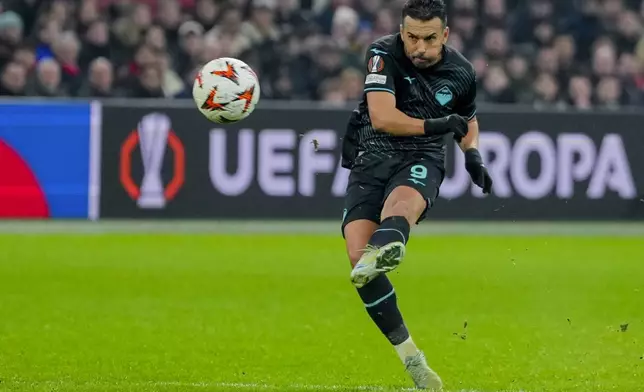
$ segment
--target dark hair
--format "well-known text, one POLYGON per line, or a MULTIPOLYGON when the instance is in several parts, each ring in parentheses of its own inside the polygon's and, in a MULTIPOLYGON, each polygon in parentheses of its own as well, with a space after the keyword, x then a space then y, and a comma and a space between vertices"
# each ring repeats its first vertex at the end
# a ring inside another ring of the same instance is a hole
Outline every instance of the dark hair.
POLYGON ((435 18, 438 18, 442 21, 444 26, 447 24, 447 12, 444 0, 407 0, 402 9, 402 16, 403 22, 406 16, 408 16, 413 19, 424 21, 428 21, 435 18))

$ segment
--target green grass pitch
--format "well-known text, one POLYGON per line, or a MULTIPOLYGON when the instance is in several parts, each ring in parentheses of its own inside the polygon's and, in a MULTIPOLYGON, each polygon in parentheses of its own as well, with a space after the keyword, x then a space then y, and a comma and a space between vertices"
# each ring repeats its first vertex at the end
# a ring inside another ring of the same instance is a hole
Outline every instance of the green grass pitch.
MULTIPOLYGON (((395 391, 412 386, 392 348, 371 322, 349 280, 349 269, 340 235, 106 234, 84 235, 59 234, 21 235, 0 234, 0 391, 137 391, 368 390, 395 391)), ((514 236, 412 236, 404 264, 391 274, 408 327, 433 366, 444 379, 448 391, 638 392, 644 390, 644 242, 643 238, 514 236)))

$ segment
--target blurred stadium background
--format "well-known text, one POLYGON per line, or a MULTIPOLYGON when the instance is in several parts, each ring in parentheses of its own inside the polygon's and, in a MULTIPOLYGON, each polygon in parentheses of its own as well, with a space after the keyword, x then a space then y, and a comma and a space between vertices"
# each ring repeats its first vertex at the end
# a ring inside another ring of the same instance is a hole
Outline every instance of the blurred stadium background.
MULTIPOLYGON (((401 0, 86 0, 1 0, 0 6, 0 66, 2 70, 0 96, 83 97, 188 98, 196 70, 210 59, 227 56, 240 58, 256 69, 262 80, 263 98, 317 100, 341 103, 360 99, 364 69, 362 59, 366 46, 377 37, 398 30, 401 0)), ((644 41, 642 37, 644 2, 637 0, 455 0, 449 1, 451 36, 449 43, 466 54, 476 67, 479 79, 480 102, 529 104, 541 108, 616 108, 626 105, 641 105, 644 95, 644 41)))
MULTIPOLYGON (((364 48, 375 38, 398 29, 401 0, 0 0, 0 391, 166 391, 309 390, 394 391, 410 385, 393 352, 371 324, 349 280, 340 227, 347 173, 337 165, 346 120, 362 93, 364 48), (190 88, 200 64, 224 55, 243 59, 258 72, 263 96, 253 116, 239 124, 221 126, 210 123, 194 108, 190 88), (154 147, 138 136, 143 127, 158 132, 154 147), (141 150, 155 150, 162 159, 145 163, 141 150)), ((481 151, 495 180, 494 194, 483 199, 462 169, 462 156, 450 146, 447 178, 428 220, 415 229, 404 266, 392 277, 411 332, 451 391, 641 392, 644 379, 644 110, 644 0, 448 0, 451 44, 465 53, 477 69, 481 151)))

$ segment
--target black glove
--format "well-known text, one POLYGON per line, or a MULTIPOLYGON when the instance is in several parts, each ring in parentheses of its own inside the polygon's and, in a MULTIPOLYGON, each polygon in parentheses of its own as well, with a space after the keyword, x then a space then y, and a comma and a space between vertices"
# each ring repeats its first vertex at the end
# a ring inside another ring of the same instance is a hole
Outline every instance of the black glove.
POLYGON ((443 135, 452 132, 454 133, 454 138, 458 143, 468 134, 468 123, 464 118, 455 114, 453 114, 448 116, 436 119, 429 119, 425 120, 424 129, 426 135, 431 136, 443 135))
POLYGON ((475 148, 471 148, 465 151, 465 166, 473 181, 477 186, 483 189, 483 193, 487 194, 491 193, 493 181, 487 169, 484 165, 479 151, 475 148))

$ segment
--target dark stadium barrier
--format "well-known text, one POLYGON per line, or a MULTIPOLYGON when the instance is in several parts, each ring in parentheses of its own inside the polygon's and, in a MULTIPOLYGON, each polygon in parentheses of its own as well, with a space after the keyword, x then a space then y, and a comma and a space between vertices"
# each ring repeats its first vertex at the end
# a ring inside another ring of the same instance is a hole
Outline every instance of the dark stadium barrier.
MULTIPOLYGON (((191 106, 182 107, 105 105, 103 109, 100 216, 106 218, 341 219, 348 172, 339 166, 340 145, 350 110, 326 108, 259 107, 250 118, 238 124, 222 126, 208 122, 191 106)), ((644 220, 644 150, 644 113, 552 113, 510 110, 478 113, 481 130, 481 151, 495 180, 493 196, 485 197, 472 185, 463 165, 463 156, 450 141, 448 158, 448 173, 438 201, 430 214, 431 219, 474 220, 644 220)))

